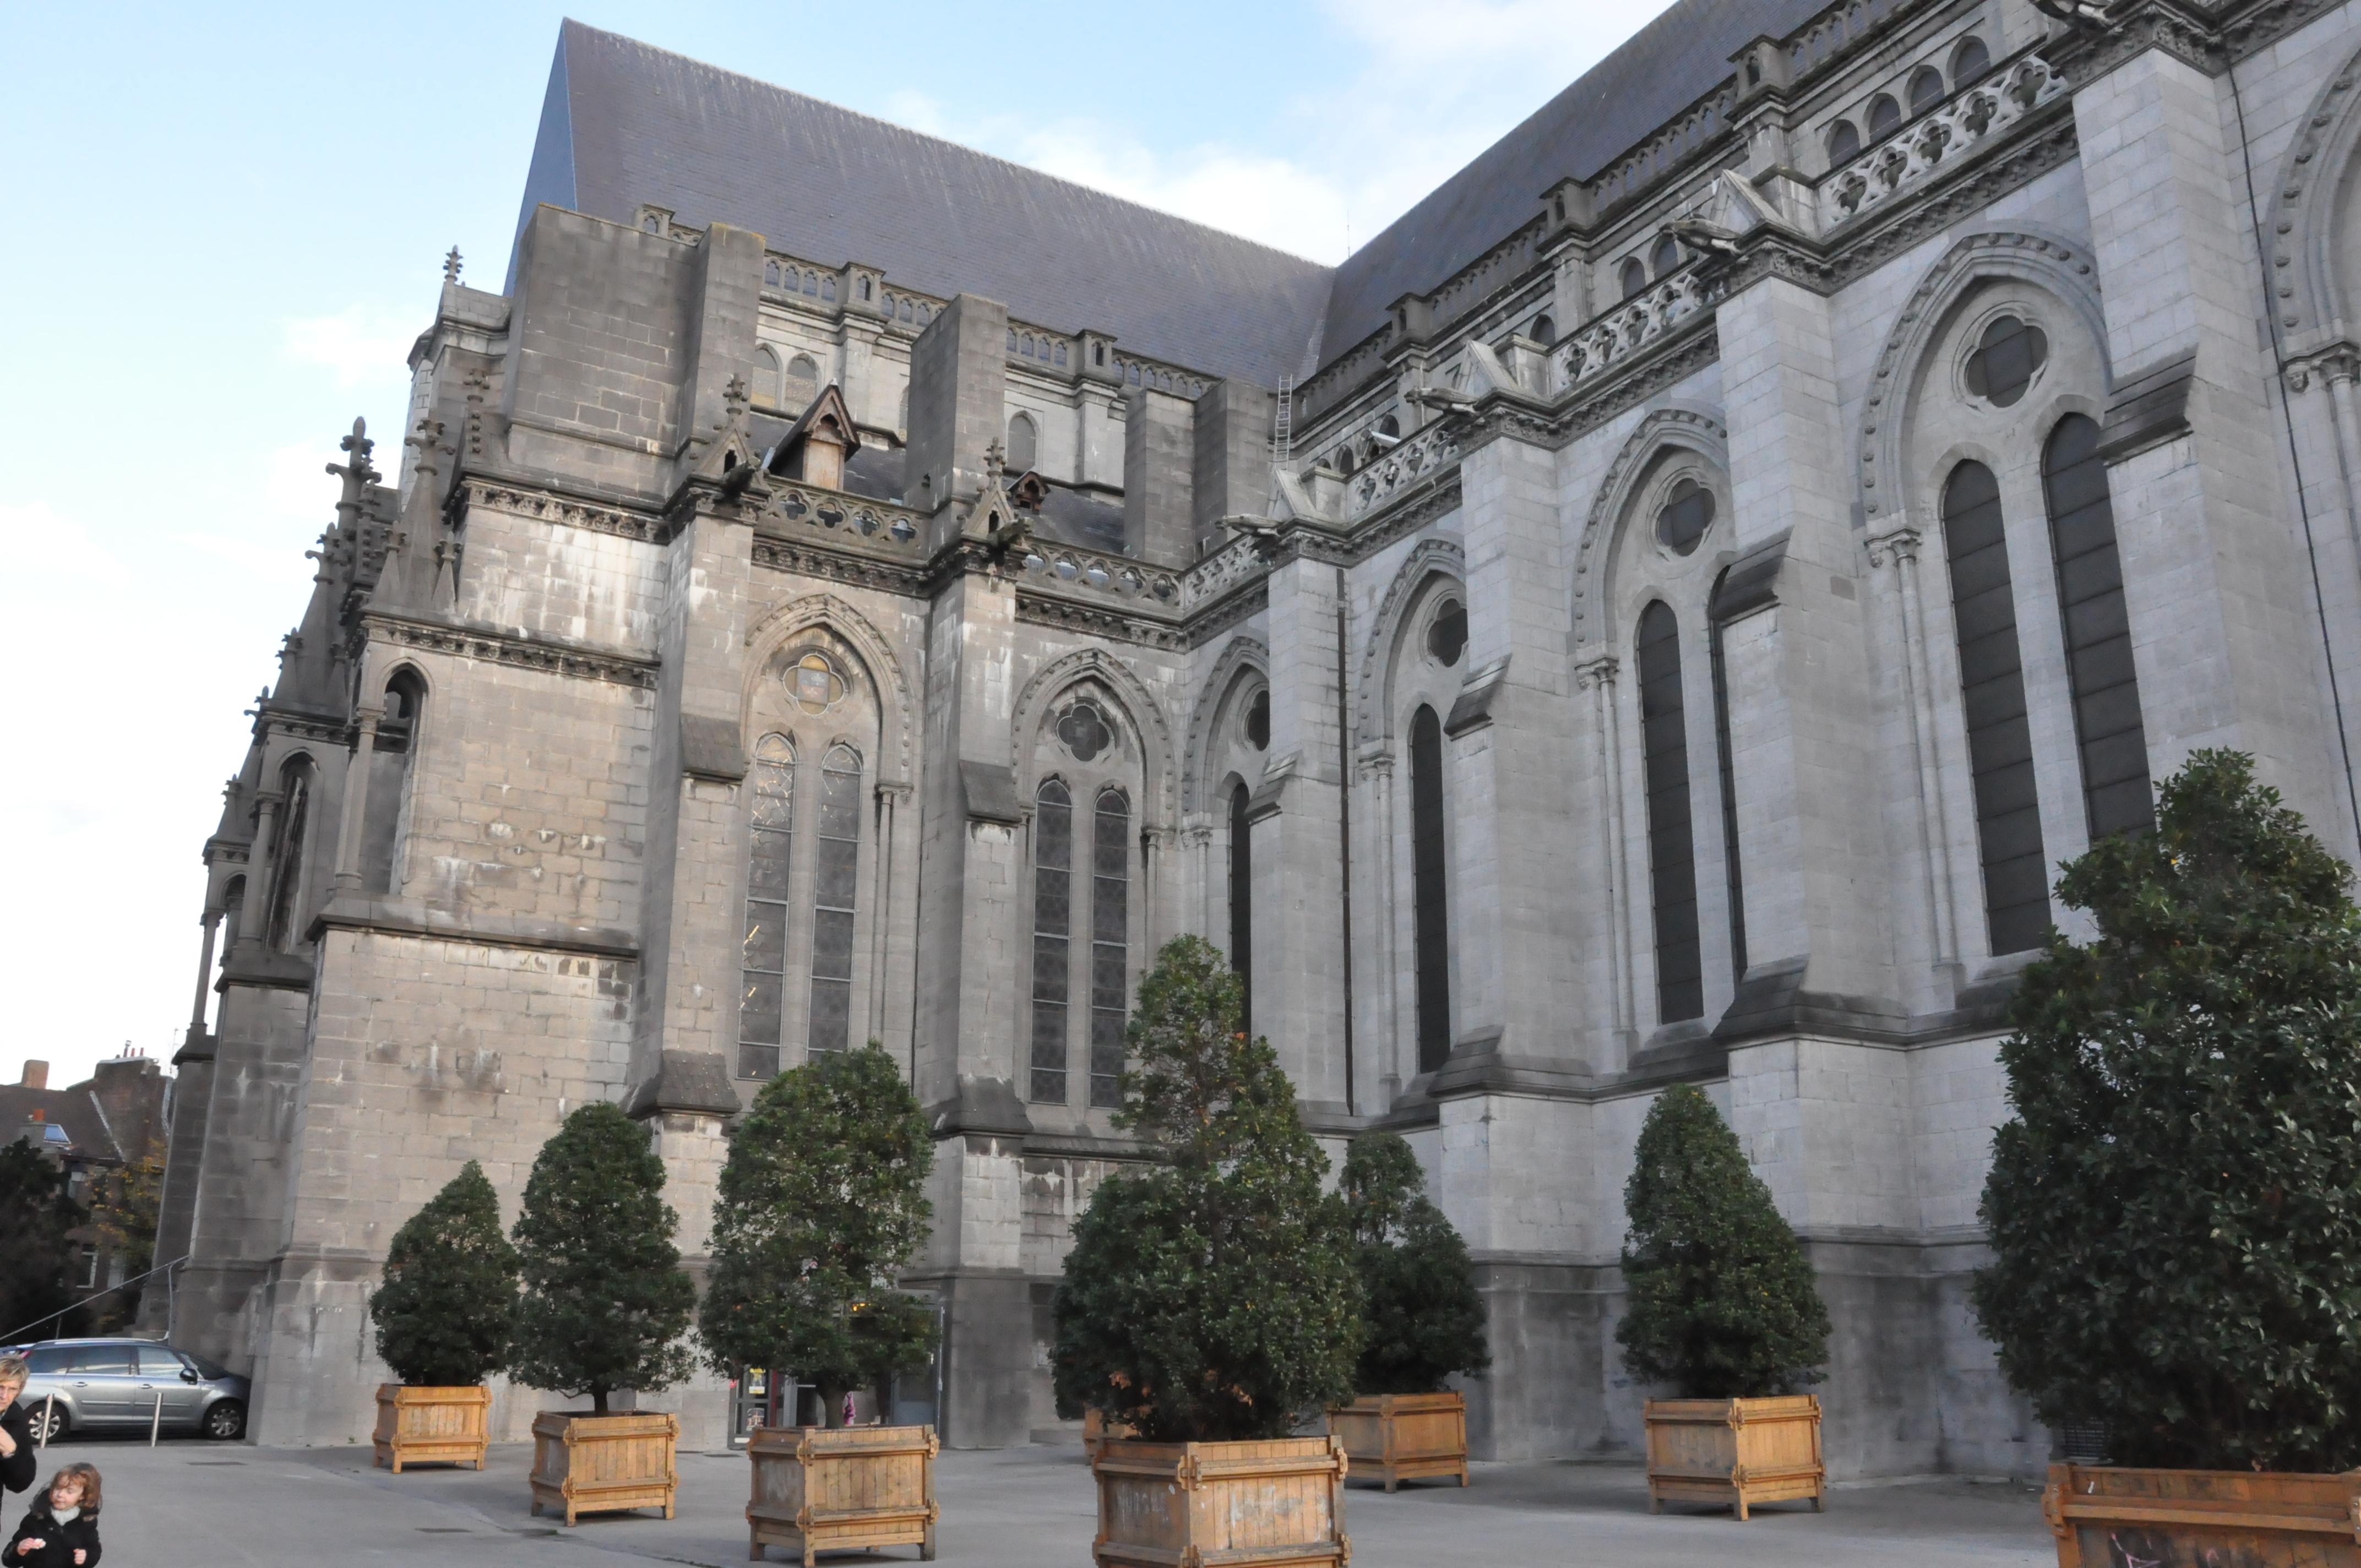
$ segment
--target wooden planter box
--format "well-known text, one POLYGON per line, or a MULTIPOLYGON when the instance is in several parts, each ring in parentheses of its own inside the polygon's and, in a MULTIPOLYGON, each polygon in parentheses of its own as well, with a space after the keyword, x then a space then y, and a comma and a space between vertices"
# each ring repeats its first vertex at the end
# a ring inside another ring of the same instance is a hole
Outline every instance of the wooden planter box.
POLYGON ((1088 1406, 1084 1410, 1082 1442, 1086 1460, 1094 1464, 1104 1443, 1110 1441, 1128 1440, 1136 1435, 1135 1430, 1125 1422, 1110 1420, 1103 1409, 1088 1406))
POLYGON ((2203 1568, 2215 1563, 2254 1568, 2355 1568, 2361 1563, 2355 1522, 2361 1518, 2361 1472, 2329 1474, 2177 1471, 2053 1464, 2043 1502, 2061 1568, 2106 1568, 2111 1563, 2139 1561, 2161 1568, 2203 1568))
POLYGON ((377 1390, 377 1420, 373 1434, 373 1465, 387 1465, 398 1475, 407 1464, 427 1463, 470 1464, 479 1472, 484 1468, 490 1394, 486 1387, 416 1387, 383 1384, 377 1390))
POLYGON ((750 1531, 750 1561, 763 1561, 768 1545, 799 1553, 805 1568, 813 1568, 816 1552, 917 1544, 922 1560, 934 1560, 937 1514, 933 1465, 940 1445, 931 1426, 826 1428, 757 1428, 751 1434, 752 1495, 746 1512, 750 1531))
POLYGON ((675 1452, 679 1425, 676 1415, 662 1412, 621 1412, 602 1416, 577 1412, 543 1411, 533 1421, 535 1449, 530 1481, 534 1516, 547 1508, 562 1509, 566 1524, 573 1525, 581 1513, 661 1508, 666 1519, 673 1518, 677 1477, 675 1452))
POLYGON ((1177 1563, 1251 1563, 1256 1568, 1343 1568, 1351 1550, 1343 1527, 1343 1485, 1349 1461, 1334 1436, 1247 1442, 1166 1443, 1129 1441, 1106 1441, 1092 1465, 1099 1494, 1099 1526, 1093 1551, 1097 1568, 1171 1568, 1177 1563))
POLYGON ((1465 1397, 1457 1391, 1422 1394, 1363 1396, 1346 1406, 1328 1410, 1328 1431, 1339 1441, 1355 1471, 1365 1479, 1382 1479, 1387 1492, 1393 1492, 1400 1480, 1426 1476, 1455 1477, 1463 1487, 1468 1484, 1465 1397))
POLYGON ((1659 1512, 1666 1500, 1723 1504, 1732 1507, 1738 1520, 1747 1520, 1751 1506, 1766 1502, 1806 1498, 1824 1511, 1826 1482, 1820 1439, 1820 1406, 1814 1395, 1724 1400, 1650 1400, 1644 1406, 1652 1511, 1659 1512))

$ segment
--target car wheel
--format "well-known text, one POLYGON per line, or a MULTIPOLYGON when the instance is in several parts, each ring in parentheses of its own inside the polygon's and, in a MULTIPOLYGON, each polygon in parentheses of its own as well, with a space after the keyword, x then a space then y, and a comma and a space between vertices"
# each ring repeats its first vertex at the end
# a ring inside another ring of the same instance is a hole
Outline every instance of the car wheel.
POLYGON ((64 1407, 52 1400, 35 1408, 30 1423, 37 1442, 45 1445, 58 1441, 65 1435, 70 1424, 68 1414, 64 1407))
POLYGON ((224 1399, 211 1406, 204 1413, 202 1425, 204 1435, 211 1439, 222 1441, 236 1440, 244 1434, 246 1413, 242 1403, 234 1399, 224 1399))

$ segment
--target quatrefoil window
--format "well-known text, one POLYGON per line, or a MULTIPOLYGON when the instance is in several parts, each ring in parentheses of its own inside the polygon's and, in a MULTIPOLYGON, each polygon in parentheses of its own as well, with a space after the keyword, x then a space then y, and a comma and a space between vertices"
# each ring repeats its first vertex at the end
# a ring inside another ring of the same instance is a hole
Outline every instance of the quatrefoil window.
POLYGON ((790 671, 790 683, 796 705, 806 713, 815 715, 823 713, 841 700, 848 689, 846 681, 825 655, 816 652, 805 654, 790 671))
POLYGON ((1058 737, 1078 762, 1089 762, 1114 743, 1114 731, 1096 705, 1087 699, 1075 703, 1061 715, 1056 727, 1058 737))

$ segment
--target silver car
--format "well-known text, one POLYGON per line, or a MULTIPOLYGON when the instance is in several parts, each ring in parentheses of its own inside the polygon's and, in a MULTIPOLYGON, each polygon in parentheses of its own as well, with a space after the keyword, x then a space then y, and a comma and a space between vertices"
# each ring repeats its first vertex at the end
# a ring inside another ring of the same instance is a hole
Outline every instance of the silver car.
POLYGON ((162 1427, 228 1441, 243 1436, 250 1394, 249 1381, 204 1358, 155 1341, 123 1338, 49 1340, 14 1349, 28 1362, 29 1380, 18 1398, 40 1441, 53 1442, 69 1432, 146 1429, 159 1420, 162 1427))

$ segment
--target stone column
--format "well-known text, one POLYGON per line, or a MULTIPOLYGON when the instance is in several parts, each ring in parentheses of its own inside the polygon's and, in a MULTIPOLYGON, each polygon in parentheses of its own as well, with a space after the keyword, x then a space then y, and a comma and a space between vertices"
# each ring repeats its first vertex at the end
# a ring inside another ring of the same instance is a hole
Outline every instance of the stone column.
POLYGON ((206 1005, 214 958, 217 934, 224 909, 217 904, 208 903, 201 917, 203 935, 200 963, 198 968, 188 1036, 192 1041, 205 1034, 206 1005))
POLYGON ((1635 1025, 1632 945, 1634 938, 1633 912, 1630 897, 1623 767, 1620 740, 1620 713, 1615 694, 1619 660, 1610 655, 1592 658, 1575 669, 1576 686, 1590 695, 1598 786, 1592 802, 1600 833, 1600 851, 1606 872, 1605 900, 1611 1015, 1622 1049, 1628 1053, 1635 1025))
POLYGON ((272 858, 278 808, 282 799, 281 791, 268 788, 257 791, 257 827, 249 859, 249 868, 232 957, 236 959, 258 954, 267 942, 270 916, 272 858))
POLYGON ((880 784, 874 792, 876 820, 873 889, 871 902, 872 913, 870 1033, 882 1040, 887 1036, 886 1006, 891 932, 895 916, 894 900, 895 837, 898 806, 910 796, 909 784, 880 784))
POLYGON ((2226 137, 2228 94, 2221 81, 2160 48, 2150 47, 2083 82, 2074 93, 2074 114, 2115 387, 2103 439, 2153 777, 2163 778, 2197 747, 2234 747, 2255 755, 2259 779, 2276 786, 2340 854, 2354 854, 2354 812, 2325 710, 2325 661, 2295 508, 2281 491, 2285 434, 2273 415, 2257 347, 2256 302, 2266 295, 2253 261, 2240 151, 2226 137))
POLYGON ((2350 537, 2356 551, 2361 551, 2361 412, 2356 412, 2356 380, 2361 374, 2361 352, 2346 345, 2319 360, 2318 368, 2329 393, 2350 537))
POLYGON ((1362 903, 1370 913, 1367 933, 1360 938, 1374 948, 1378 962, 1367 988, 1371 994, 1369 1037, 1361 1043, 1364 1058, 1373 1063, 1377 1096, 1364 1109, 1381 1114, 1400 1093, 1408 1046, 1402 1036, 1402 1021, 1410 1012, 1401 993, 1411 979, 1400 961, 1400 918, 1408 904, 1397 886, 1394 757, 1388 751, 1363 754, 1358 764, 1369 808, 1359 828, 1374 879, 1362 903))
POLYGON ((363 880, 360 866, 361 844, 366 829, 368 797, 378 729, 383 715, 382 705, 366 702, 357 708, 358 730, 356 745, 348 759, 333 889, 335 897, 355 895, 360 893, 363 880))
POLYGON ((1868 557, 1872 568, 1893 567, 1904 657, 1901 671, 1917 796, 1921 845, 1927 880, 1931 939, 1928 945, 1935 964, 1956 966, 1960 953, 1949 828, 1943 795, 1917 569, 1919 531, 1903 526, 1867 540, 1868 557))

